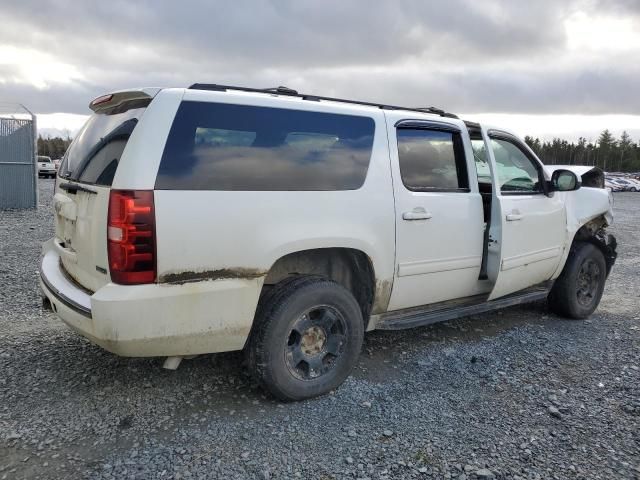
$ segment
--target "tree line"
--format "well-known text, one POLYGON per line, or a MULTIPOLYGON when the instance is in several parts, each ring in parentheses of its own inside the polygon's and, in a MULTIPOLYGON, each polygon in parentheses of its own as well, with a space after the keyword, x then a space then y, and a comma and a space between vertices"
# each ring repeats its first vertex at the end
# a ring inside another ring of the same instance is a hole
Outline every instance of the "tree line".
POLYGON ((585 165, 597 166, 608 172, 640 172, 640 143, 634 141, 626 131, 622 132, 621 137, 617 140, 607 128, 599 136, 596 142, 589 142, 581 136, 577 142, 571 142, 558 138, 548 141, 541 141, 537 138, 526 136, 525 141, 541 160, 546 164, 585 165))
POLYGON ((47 137, 45 138, 39 135, 37 141, 37 145, 38 155, 48 156, 53 159, 58 159, 62 158, 67 149, 72 141, 72 140, 68 135, 66 138, 58 137, 47 137))
MULTIPOLYGON (((589 142, 581 136, 577 142, 571 142, 558 138, 548 141, 542 141, 527 135, 524 140, 545 164, 588 165, 598 166, 606 171, 627 172, 640 172, 640 143, 633 141, 626 131, 617 140, 607 128, 600 135, 596 142, 589 142)), ((38 154, 48 156, 54 159, 61 158, 64 154, 72 140, 70 137, 63 138, 58 136, 45 138, 38 136, 38 154)))

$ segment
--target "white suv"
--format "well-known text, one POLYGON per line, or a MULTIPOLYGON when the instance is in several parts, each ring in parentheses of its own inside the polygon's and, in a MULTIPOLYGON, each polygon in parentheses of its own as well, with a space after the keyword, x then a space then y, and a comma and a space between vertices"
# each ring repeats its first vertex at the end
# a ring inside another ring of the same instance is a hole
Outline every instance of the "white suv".
POLYGON ((174 368, 183 356, 244 349, 252 372, 270 392, 282 399, 302 399, 328 392, 341 384, 357 361, 365 330, 410 328, 547 297, 552 310, 571 318, 586 318, 598 306, 607 276, 616 258, 615 239, 603 230, 611 221, 610 200, 601 171, 588 167, 545 167, 522 141, 507 131, 465 121, 435 108, 412 109, 301 94, 283 87, 265 90, 198 84, 186 89, 145 89, 115 92, 92 101, 93 113, 65 155, 55 186, 55 236, 44 245, 40 284, 53 309, 71 328, 113 353, 126 356, 164 356, 174 368))

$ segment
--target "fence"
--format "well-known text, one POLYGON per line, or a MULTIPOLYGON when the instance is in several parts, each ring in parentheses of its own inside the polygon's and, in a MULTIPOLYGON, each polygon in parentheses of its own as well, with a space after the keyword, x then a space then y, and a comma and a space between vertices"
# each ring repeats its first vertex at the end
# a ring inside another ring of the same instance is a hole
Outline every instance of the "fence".
POLYGON ((38 198, 36 150, 36 119, 24 106, 1 104, 0 109, 0 209, 17 208, 37 208, 38 198))

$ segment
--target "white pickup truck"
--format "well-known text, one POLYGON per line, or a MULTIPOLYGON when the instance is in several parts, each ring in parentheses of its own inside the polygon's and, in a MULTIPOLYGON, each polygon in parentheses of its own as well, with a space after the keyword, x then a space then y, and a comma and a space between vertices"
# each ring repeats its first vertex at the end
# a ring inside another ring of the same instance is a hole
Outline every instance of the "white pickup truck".
POLYGON ((303 94, 284 87, 264 90, 196 83, 191 88, 143 89, 115 92, 95 99, 89 106, 94 112, 66 152, 55 185, 55 236, 44 245, 40 285, 54 312, 74 330, 119 356, 167 356, 166 365, 175 367, 183 356, 244 349, 252 372, 267 389, 280 399, 297 400, 323 394, 341 385, 357 361, 365 330, 410 328, 548 297, 551 310, 569 318, 586 318, 598 307, 607 275, 616 259, 616 240, 604 230, 613 219, 602 172, 590 167, 545 167, 522 141, 509 131, 465 121, 436 108, 406 108, 303 94))

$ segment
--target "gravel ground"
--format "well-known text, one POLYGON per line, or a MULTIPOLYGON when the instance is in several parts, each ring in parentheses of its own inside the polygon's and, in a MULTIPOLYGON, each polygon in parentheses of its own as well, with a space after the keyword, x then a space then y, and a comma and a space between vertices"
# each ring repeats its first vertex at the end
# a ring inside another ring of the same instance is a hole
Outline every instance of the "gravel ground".
POLYGON ((375 332, 367 335, 360 362, 352 377, 331 396, 295 404, 280 404, 263 393, 243 374, 238 354, 205 355, 183 363, 176 372, 161 370, 161 359, 121 359, 101 350, 66 328, 54 315, 41 309, 37 283, 39 244, 52 236, 52 180, 40 180, 40 210, 0 214, 0 478, 319 478, 450 478, 455 479, 500 478, 543 479, 640 478, 640 239, 640 194, 616 194, 614 234, 618 237, 621 254, 610 278, 599 310, 587 321, 566 321, 548 312, 544 302, 405 332, 375 332))

